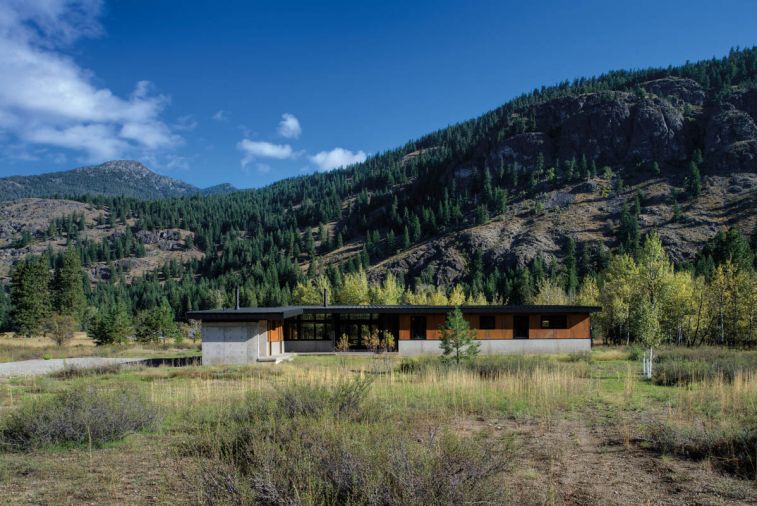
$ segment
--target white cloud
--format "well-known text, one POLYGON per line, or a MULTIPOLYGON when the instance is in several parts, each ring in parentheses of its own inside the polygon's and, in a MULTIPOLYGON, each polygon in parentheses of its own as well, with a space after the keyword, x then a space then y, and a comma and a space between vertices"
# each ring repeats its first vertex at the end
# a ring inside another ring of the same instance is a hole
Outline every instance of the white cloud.
POLYGON ((192 131, 198 126, 198 122, 192 114, 180 116, 172 126, 173 130, 186 131, 192 131))
POLYGON ((283 137, 291 139, 298 139, 302 132, 300 123, 297 117, 289 113, 284 113, 277 129, 278 133, 283 137))
POLYGON ((224 110, 222 109, 217 111, 212 115, 212 119, 216 121, 223 122, 228 120, 228 113, 224 110))
POLYGON ((292 158, 297 155, 289 144, 278 144, 262 141, 255 141, 248 139, 244 139, 237 144, 237 148, 244 152, 244 156, 241 163, 245 166, 253 160, 261 158, 266 158, 282 160, 292 158))
POLYGON ((96 86, 92 73, 78 66, 74 60, 63 53, 64 49, 79 38, 99 35, 101 31, 98 19, 101 9, 101 0, 48 0, 37 2, 6 0, 0 3, 0 127, 23 143, 60 147, 86 153, 91 160, 121 157, 128 153, 140 153, 175 146, 182 140, 159 117, 169 101, 167 97, 156 94, 148 81, 139 81, 129 97, 119 97, 106 88, 96 86))
POLYGON ((329 171, 344 166, 364 162, 367 157, 366 153, 361 150, 354 152, 338 147, 328 151, 322 151, 310 157, 311 161, 316 164, 321 171, 329 171))

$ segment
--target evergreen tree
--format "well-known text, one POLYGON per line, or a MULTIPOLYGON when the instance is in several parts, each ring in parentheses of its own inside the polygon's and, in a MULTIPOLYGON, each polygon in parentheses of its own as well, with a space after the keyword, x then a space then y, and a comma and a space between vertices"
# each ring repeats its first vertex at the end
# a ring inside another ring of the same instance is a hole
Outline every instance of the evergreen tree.
POLYGON ((122 344, 126 342, 127 338, 133 334, 133 329, 131 316, 124 303, 115 303, 101 310, 88 332, 91 337, 98 345, 109 344, 122 344))
POLYGON ((21 260, 16 265, 11 278, 11 303, 12 307, 11 318, 15 329, 23 336, 30 337, 40 332, 51 311, 50 301, 48 259, 42 255, 21 260))
POLYGON ((0 331, 10 330, 11 321, 10 318, 11 307, 9 298, 4 287, 0 284, 0 331))
POLYGON ((84 288, 82 276, 82 267, 79 255, 75 249, 70 248, 64 253, 61 265, 56 269, 53 284, 54 296, 53 294, 54 309, 59 313, 68 315, 74 318, 77 322, 80 321, 87 304, 84 292, 84 288))
POLYGON ((464 360, 468 360, 475 357, 479 352, 479 344, 476 340, 476 335, 474 330, 470 329, 469 323, 464 318, 462 313, 459 308, 455 308, 452 312, 449 313, 445 322, 440 326, 441 340, 440 345, 445 359, 453 361, 457 364, 464 360))
POLYGON ((530 275, 529 269, 525 268, 518 268, 514 289, 514 302, 522 304, 528 304, 532 299, 534 294, 534 290, 530 275))
POLYGON ((633 253, 638 249, 640 236, 638 221, 629 210, 627 205, 625 202, 621 214, 619 227, 616 232, 616 236, 618 240, 621 251, 633 253))
POLYGON ((170 305, 164 300, 160 305, 152 309, 141 312, 138 316, 135 326, 135 335, 137 339, 143 342, 155 342, 165 338, 175 338, 179 334, 170 305))
POLYGON ((572 238, 568 238, 567 247, 567 252, 565 260, 566 280, 565 285, 566 291, 569 296, 575 295, 578 287, 578 279, 576 255, 576 246, 575 242, 572 238))
POLYGON ((699 168, 696 162, 692 161, 689 165, 689 171, 687 179, 687 188, 692 196, 698 196, 701 192, 701 177, 700 173, 699 168))

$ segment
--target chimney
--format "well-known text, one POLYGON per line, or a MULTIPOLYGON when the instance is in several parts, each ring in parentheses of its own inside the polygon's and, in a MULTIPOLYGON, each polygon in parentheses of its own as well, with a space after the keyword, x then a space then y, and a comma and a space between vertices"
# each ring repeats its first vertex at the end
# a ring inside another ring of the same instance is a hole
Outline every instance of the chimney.
POLYGON ((240 309, 240 289, 238 285, 236 288, 236 300, 235 309, 238 310, 240 309))
POLYGON ((323 306, 326 307, 328 306, 328 299, 327 290, 325 287, 323 290, 323 306))

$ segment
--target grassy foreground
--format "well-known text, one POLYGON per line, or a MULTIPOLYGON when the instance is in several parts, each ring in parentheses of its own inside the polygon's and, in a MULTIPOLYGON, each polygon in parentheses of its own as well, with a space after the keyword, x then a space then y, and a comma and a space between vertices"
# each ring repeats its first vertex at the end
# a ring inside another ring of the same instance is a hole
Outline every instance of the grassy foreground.
POLYGON ((0 497, 3 503, 220 504, 661 504, 716 503, 749 504, 757 500, 757 353, 720 350, 664 350, 652 382, 641 380, 633 352, 609 348, 578 355, 482 357, 463 367, 447 367, 437 359, 401 359, 393 357, 299 357, 291 364, 236 367, 120 368, 45 377, 0 380, 0 497))

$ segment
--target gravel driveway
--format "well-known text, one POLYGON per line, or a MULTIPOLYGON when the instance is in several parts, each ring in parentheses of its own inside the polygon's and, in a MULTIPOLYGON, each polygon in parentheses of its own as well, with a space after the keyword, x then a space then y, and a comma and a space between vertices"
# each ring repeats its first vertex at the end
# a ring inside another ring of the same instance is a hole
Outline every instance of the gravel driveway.
POLYGON ((88 368, 118 364, 124 364, 138 362, 146 359, 142 358, 113 358, 91 357, 84 357, 80 358, 55 359, 45 360, 40 359, 5 363, 0 363, 0 377, 42 375, 62 370, 66 368, 88 368))

